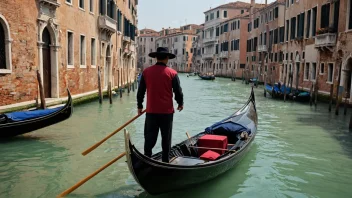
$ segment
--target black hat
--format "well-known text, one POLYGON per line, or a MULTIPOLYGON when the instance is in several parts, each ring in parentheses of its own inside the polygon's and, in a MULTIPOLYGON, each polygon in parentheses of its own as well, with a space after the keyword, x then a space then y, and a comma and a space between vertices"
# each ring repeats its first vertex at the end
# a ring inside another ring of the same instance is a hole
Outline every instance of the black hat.
POLYGON ((168 52, 168 48, 164 47, 158 47, 157 50, 157 52, 153 52, 149 53, 149 56, 153 58, 156 58, 161 55, 165 55, 169 57, 169 59, 174 59, 176 56, 173 54, 168 52))

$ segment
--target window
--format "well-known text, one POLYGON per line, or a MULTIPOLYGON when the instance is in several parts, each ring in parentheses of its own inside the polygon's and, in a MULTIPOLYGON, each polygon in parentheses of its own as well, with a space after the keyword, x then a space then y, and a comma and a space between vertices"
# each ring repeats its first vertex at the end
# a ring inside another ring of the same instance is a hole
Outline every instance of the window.
POLYGON ((228 32, 228 23, 224 25, 224 33, 227 32, 228 32))
POLYGON ((95 38, 92 38, 91 41, 91 65, 94 66, 96 65, 96 43, 95 38))
POLYGON ((224 11, 224 18, 227 18, 227 11, 224 11))
POLYGON ((79 0, 79 8, 84 9, 85 4, 84 6, 84 0, 79 0))
POLYGON ((216 36, 217 38, 220 34, 220 28, 218 26, 216 29, 216 36))
POLYGON ((327 82, 332 83, 333 81, 334 66, 333 63, 328 63, 328 77, 327 82))
POLYGON ((274 32, 274 44, 277 44, 278 42, 278 38, 279 40, 278 35, 278 29, 275 29, 274 32))
POLYGON ((151 42, 153 42, 153 38, 151 38, 151 42))
POLYGON ((240 29, 240 21, 238 21, 238 28, 236 29, 240 29))
POLYGON ((304 13, 300 13, 302 14, 298 15, 297 20, 298 20, 297 23, 297 37, 299 38, 303 38, 304 32, 304 21, 305 17, 304 13))
POLYGON ((186 41, 186 36, 183 36, 183 41, 186 41))
POLYGON ((311 80, 314 81, 316 80, 316 63, 312 63, 311 72, 311 80))
POLYGON ((316 25, 317 11, 317 7, 315 7, 314 9, 313 7, 312 14, 312 36, 315 36, 316 34, 316 25))
POLYGON ((347 17, 348 17, 346 21, 348 21, 348 26, 347 24, 348 29, 352 29, 352 0, 349 0, 348 2, 347 17))
POLYGON ((307 20, 306 25, 307 23, 306 32, 306 38, 309 38, 310 36, 310 30, 311 26, 310 28, 311 23, 310 25, 311 21, 311 11, 310 9, 307 13, 307 20))
POLYGON ((302 58, 304 61, 305 57, 305 52, 303 50, 302 54, 302 58))
POLYGON ((279 42, 282 43, 284 42, 285 28, 286 27, 280 27, 280 28, 279 32, 280 36, 279 42))
POLYGON ((210 18, 210 20, 213 20, 214 18, 214 13, 211 13, 210 18))
POLYGON ((72 0, 66 0, 66 4, 67 3, 72 5, 72 0))
POLYGON ((208 15, 206 15, 206 21, 208 21, 208 15))
POLYGON ((304 75, 304 80, 309 80, 309 63, 306 63, 304 75))
POLYGON ((324 74, 324 68, 325 64, 323 63, 321 63, 320 66, 320 74, 324 74))
POLYGON ((217 14, 217 18, 221 17, 220 16, 220 11, 218 9, 217 14))
POLYGON ((85 66, 86 64, 86 52, 85 41, 85 37, 86 36, 82 35, 80 37, 80 64, 81 66, 85 66))
POLYGON ((296 17, 293 17, 291 20, 291 39, 295 39, 295 38, 296 34, 295 36, 296 28, 296 17))
POLYGON ((330 3, 326 4, 321 7, 321 28, 327 28, 329 27, 330 13, 330 3))
POLYGON ((244 10, 241 10, 241 14, 245 13, 244 12, 244 10))
POLYGON ((94 0, 89 0, 90 4, 90 9, 89 7, 90 12, 93 12, 95 10, 93 8, 94 4, 94 0))
POLYGON ((72 66, 73 68, 74 62, 73 64, 74 60, 74 50, 73 33, 71 32, 67 32, 67 65, 72 66))
POLYGON ((286 20, 286 41, 289 41, 289 20, 286 20))
POLYGON ((275 19, 278 18, 279 14, 279 9, 277 6, 274 11, 274 17, 275 19))

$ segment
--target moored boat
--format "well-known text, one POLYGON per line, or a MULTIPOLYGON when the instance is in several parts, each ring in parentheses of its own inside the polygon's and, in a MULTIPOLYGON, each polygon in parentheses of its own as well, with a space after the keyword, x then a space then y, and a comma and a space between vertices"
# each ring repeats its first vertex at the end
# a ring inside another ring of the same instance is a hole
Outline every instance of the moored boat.
POLYGON ((36 110, 28 111, 23 111, 1 114, 0 117, 0 138, 7 138, 12 137, 30 132, 58 123, 67 119, 72 115, 73 108, 72 103, 72 99, 69 89, 68 92, 68 98, 67 103, 63 106, 51 109, 36 110))
POLYGON ((257 130, 257 125, 258 121, 253 88, 251 94, 245 105, 240 109, 225 119, 208 127, 202 132, 172 147, 170 153, 170 163, 161 162, 162 152, 157 153, 150 158, 138 151, 131 141, 129 133, 125 129, 125 142, 127 163, 130 171, 134 178, 147 193, 155 195, 188 188, 192 186, 212 179, 234 167, 245 156, 254 140, 257 130), (206 136, 214 136, 226 139, 226 149, 220 149, 224 152, 213 159, 207 158, 205 159, 202 153, 204 149, 208 152, 215 152, 219 149, 212 147, 201 147, 200 140, 206 136))
POLYGON ((198 74, 199 77, 203 80, 215 80, 215 76, 213 75, 204 75, 198 74))

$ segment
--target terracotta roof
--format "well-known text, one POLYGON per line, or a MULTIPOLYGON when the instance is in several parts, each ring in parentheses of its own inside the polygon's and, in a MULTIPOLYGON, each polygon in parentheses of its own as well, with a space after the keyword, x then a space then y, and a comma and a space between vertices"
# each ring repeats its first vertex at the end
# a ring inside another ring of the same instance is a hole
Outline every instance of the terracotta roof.
POLYGON ((148 34, 139 34, 139 37, 156 37, 160 35, 159 33, 152 33, 148 34))
POLYGON ((249 3, 238 1, 234 2, 232 2, 225 4, 219 6, 206 11, 204 13, 217 9, 222 8, 248 8, 249 10, 250 6, 250 3, 249 3))
POLYGON ((143 29, 138 30, 141 31, 145 31, 154 32, 152 33, 158 32, 152 29, 143 28, 145 29, 143 29))

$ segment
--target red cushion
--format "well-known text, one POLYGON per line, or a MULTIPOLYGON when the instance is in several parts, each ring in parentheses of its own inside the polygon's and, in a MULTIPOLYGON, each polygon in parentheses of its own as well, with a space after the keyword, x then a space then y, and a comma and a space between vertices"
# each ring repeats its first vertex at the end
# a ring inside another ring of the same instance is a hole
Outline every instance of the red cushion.
MULTIPOLYGON (((214 135, 205 135, 198 139, 198 146, 201 147, 214 148, 227 149, 228 140, 226 136, 214 135)), ((212 149, 198 149, 199 155, 201 155, 207 151, 212 149)), ((224 154, 225 150, 214 150, 212 151, 216 152, 221 155, 222 154, 224 154)))
POLYGON ((221 155, 216 152, 214 152, 210 150, 208 150, 208 151, 201 155, 200 158, 204 160, 207 160, 212 161, 217 159, 217 158, 221 155))

